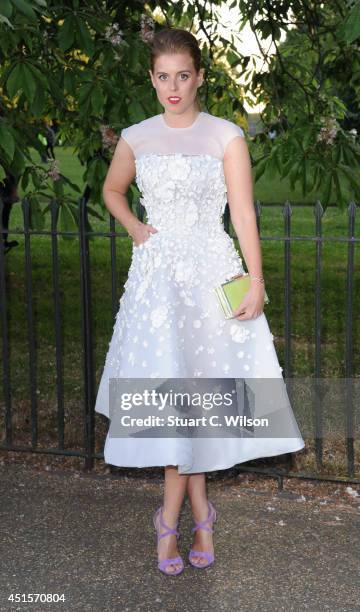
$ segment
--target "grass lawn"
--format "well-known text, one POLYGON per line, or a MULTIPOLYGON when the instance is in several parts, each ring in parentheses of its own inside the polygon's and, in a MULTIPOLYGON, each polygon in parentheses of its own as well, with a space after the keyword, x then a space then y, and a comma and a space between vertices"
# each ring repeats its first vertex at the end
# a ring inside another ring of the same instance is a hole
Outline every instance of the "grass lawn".
MULTIPOLYGON (((265 311, 274 338, 281 366, 284 360, 284 242, 273 238, 284 235, 284 220, 281 206, 266 206, 270 202, 283 202, 288 199, 295 204, 291 218, 291 235, 302 238, 291 243, 291 329, 293 377, 313 376, 315 355, 315 268, 316 242, 303 239, 315 235, 315 219, 312 206, 306 205, 315 201, 317 195, 309 194, 305 203, 300 193, 290 194, 287 182, 271 181, 264 175, 255 188, 255 198, 262 202, 261 227, 263 266, 270 302, 265 311)), ((49 236, 33 236, 31 240, 31 252, 35 333, 39 435, 42 445, 53 445, 56 428, 56 365, 51 243, 49 236)), ((80 291, 79 244, 77 239, 58 239, 59 252, 62 341, 64 365, 65 432, 67 447, 81 444, 83 387, 80 291)), ((9 239, 16 238, 21 244, 6 255, 7 296, 13 417, 17 443, 29 441, 30 432, 29 368, 24 257, 24 237, 10 235, 9 239)), ((334 240, 324 242, 322 249, 321 312, 321 377, 345 377, 345 358, 347 243, 334 240)), ((92 303, 92 323, 96 385, 99 381, 114 322, 112 306, 120 298, 131 258, 131 238, 117 238, 116 243, 116 270, 117 286, 115 298, 111 293, 111 264, 109 238, 95 236, 90 243, 92 303)), ((323 217, 323 237, 346 238, 348 230, 347 213, 336 208, 328 208, 323 217)), ((353 346, 353 376, 360 375, 360 354, 357 349, 360 339, 359 309, 360 305, 359 274, 354 277, 354 290, 352 332, 353 346)), ((56 153, 62 172, 81 187, 83 170, 70 148, 63 149, 57 148, 56 153)), ((10 229, 23 228, 21 205, 16 202, 11 213, 10 229)), ((105 210, 104 221, 90 219, 94 231, 109 231, 108 214, 105 210)), ((105 423, 101 423, 97 450, 102 450, 101 443, 105 423)), ((355 249, 355 270, 359 270, 359 249, 355 249)), ((357 219, 355 235, 359 233, 359 219, 357 219)))

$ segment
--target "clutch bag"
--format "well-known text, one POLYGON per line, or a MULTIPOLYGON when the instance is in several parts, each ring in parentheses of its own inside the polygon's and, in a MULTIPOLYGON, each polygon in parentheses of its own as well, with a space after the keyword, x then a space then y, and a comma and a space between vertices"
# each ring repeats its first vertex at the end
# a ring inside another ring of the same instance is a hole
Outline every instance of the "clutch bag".
MULTIPOLYGON (((251 280, 248 273, 235 275, 214 289, 223 311, 226 319, 234 318, 233 311, 238 307, 249 290, 251 286, 251 280)), ((265 290, 264 303, 265 305, 270 301, 265 290)))

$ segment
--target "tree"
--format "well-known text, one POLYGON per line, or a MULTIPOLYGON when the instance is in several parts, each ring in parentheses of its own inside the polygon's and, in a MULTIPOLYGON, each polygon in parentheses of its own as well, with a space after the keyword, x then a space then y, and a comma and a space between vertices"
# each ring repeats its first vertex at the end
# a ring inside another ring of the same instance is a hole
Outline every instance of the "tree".
POLYGON ((356 129, 360 124, 359 105, 360 95, 359 78, 360 54, 357 42, 360 34, 360 2, 350 4, 341 0, 326 2, 273 1, 265 0, 255 3, 241 0, 239 4, 244 22, 248 21, 257 37, 260 54, 268 70, 259 74, 247 69, 243 62, 239 66, 249 73, 249 83, 246 89, 259 102, 263 102, 264 110, 261 116, 264 125, 276 126, 277 137, 275 143, 260 137, 264 145, 262 155, 257 160, 257 180, 266 170, 283 178, 288 176, 293 187, 300 182, 304 196, 311 189, 316 189, 323 204, 327 205, 333 195, 341 208, 348 202, 341 186, 345 186, 353 195, 354 199, 360 200, 360 189, 357 169, 360 161, 360 152, 356 129), (275 46, 275 54, 268 54, 269 42, 275 46))
MULTIPOLYGON (((360 198, 356 170, 360 157, 357 139, 341 126, 349 111, 330 69, 332 61, 340 61, 345 51, 355 71, 351 85, 359 100, 359 88, 355 78, 359 55, 351 15, 359 3, 350 8, 341 0, 320 5, 316 3, 293 1, 281 2, 233 0, 231 7, 239 6, 242 19, 237 32, 231 32, 227 38, 219 34, 220 0, 203 5, 197 0, 188 4, 163 0, 159 3, 136 0, 129 4, 106 0, 98 2, 91 0, 2 0, 0 10, 0 181, 10 172, 18 177, 31 202, 32 223, 39 228, 49 207, 40 208, 40 197, 48 197, 43 188, 50 186, 61 205, 61 222, 66 230, 78 223, 77 189, 55 164, 46 170, 30 156, 32 148, 44 156, 44 146, 37 136, 44 130, 44 120, 57 120, 62 141, 73 145, 84 168, 84 178, 91 203, 102 205, 101 188, 120 129, 161 111, 148 78, 148 45, 155 29, 167 25, 187 28, 203 37, 202 48, 206 79, 200 95, 205 108, 210 112, 244 125, 245 118, 244 101, 246 95, 266 104, 262 116, 265 131, 254 138, 256 144, 261 143, 261 154, 254 159, 257 180, 265 170, 290 177, 293 185, 301 181, 305 191, 314 186, 322 187, 321 198, 326 206, 334 186, 339 206, 345 203, 339 180, 351 187, 355 197, 360 198), (261 50, 268 67, 268 72, 257 72, 249 56, 238 51, 237 38, 248 21, 256 34, 271 38, 276 45, 276 58, 269 57, 261 50), (275 120, 281 127, 279 136, 272 144, 265 135, 275 120), (307 40, 306 53, 298 54, 300 40, 307 40), (287 34, 287 42, 278 45, 282 31, 287 34), (64 185, 71 185, 72 195, 65 195, 64 185), (247 82, 239 87, 239 70, 247 82)), ((137 191, 133 185, 129 191, 129 201, 137 191)), ((89 206, 89 214, 98 215, 97 208, 89 206)))

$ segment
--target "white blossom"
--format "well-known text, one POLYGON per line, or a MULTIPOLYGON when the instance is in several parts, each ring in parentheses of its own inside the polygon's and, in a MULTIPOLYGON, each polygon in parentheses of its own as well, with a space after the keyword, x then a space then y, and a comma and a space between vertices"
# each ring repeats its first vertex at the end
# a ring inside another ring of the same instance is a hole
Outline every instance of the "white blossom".
POLYGON ((187 179, 189 175, 191 168, 190 164, 187 158, 180 156, 176 156, 168 160, 168 168, 169 176, 174 180, 178 180, 183 181, 187 179))
POLYGON ((115 23, 110 25, 105 29, 105 37, 113 46, 117 46, 121 44, 123 40, 123 32, 120 28, 119 24, 115 23))
POLYGON ((118 137, 115 132, 109 125, 103 124, 99 127, 101 134, 103 147, 106 149, 113 150, 115 147, 118 141, 118 137))
POLYGON ((233 324, 230 328, 230 333, 233 341, 239 343, 244 343, 248 338, 250 334, 249 330, 245 327, 241 325, 239 325, 233 324))
POLYGON ((59 161, 57 160, 52 160, 50 164, 50 168, 45 172, 45 178, 47 177, 53 179, 51 180, 56 181, 61 178, 60 176, 59 161))
POLYGON ((140 33, 140 37, 144 42, 148 43, 152 41, 153 39, 154 34, 155 24, 154 20, 149 16, 145 14, 142 14, 140 20, 140 26, 141 28, 140 33))
POLYGON ((168 308, 164 305, 160 305, 160 306, 153 310, 150 315, 151 320, 153 327, 157 328, 162 326, 166 320, 168 312, 168 308))
POLYGON ((338 123, 335 118, 328 117, 326 118, 322 118, 323 127, 320 130, 317 136, 317 141, 325 143, 327 145, 332 145, 336 137, 339 127, 338 123))

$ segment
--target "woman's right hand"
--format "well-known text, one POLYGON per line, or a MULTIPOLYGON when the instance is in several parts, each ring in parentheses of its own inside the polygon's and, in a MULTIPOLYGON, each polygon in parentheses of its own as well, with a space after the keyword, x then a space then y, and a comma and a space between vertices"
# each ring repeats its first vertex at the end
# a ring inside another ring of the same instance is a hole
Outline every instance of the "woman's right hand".
POLYGON ((134 227, 129 233, 133 240, 134 246, 139 246, 150 238, 151 234, 157 233, 159 231, 150 224, 147 224, 142 222, 138 220, 138 221, 134 227))

